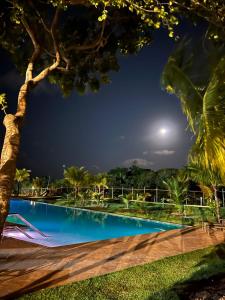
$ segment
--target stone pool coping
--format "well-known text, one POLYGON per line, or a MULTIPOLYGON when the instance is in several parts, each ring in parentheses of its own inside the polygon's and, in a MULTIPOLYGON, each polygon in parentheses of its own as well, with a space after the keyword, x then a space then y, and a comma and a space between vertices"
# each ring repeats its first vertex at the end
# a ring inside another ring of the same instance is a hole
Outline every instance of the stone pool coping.
POLYGON ((165 257, 172 256, 215 245, 225 242, 225 234, 221 231, 212 232, 210 235, 206 233, 199 227, 189 227, 162 232, 125 237, 73 245, 62 246, 50 248, 5 237, 0 245, 0 298, 7 299, 13 299, 25 293, 31 292, 43 288, 52 287, 86 279, 154 261, 165 257))

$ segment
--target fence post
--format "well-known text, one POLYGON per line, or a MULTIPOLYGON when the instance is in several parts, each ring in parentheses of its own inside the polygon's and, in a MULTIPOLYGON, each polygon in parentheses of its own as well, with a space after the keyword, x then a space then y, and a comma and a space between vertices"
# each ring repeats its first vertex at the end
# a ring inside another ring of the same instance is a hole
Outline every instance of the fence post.
POLYGON ((124 190, 123 185, 122 187, 122 196, 123 198, 124 190))
POLYGON ((144 195, 146 192, 146 188, 144 186, 144 195))
POLYGON ((204 198, 200 197, 200 205, 203 206, 203 199, 204 198))
POLYGON ((105 199, 105 188, 103 186, 103 199, 105 199))
POLYGON ((133 185, 132 187, 132 201, 133 199, 133 185))
POLYGON ((156 196, 155 199, 157 203, 158 201, 158 188, 156 186, 156 196))
POLYGON ((112 200, 114 197, 114 191, 112 186, 112 200))
POLYGON ((222 194, 223 206, 224 208, 224 200, 225 202, 224 195, 224 190, 222 188, 222 194))

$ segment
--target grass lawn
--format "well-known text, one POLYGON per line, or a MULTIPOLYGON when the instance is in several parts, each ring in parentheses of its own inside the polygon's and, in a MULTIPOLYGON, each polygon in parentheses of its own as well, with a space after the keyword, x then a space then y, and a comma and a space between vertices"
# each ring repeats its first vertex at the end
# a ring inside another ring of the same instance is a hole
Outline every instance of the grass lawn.
POLYGON ((46 289, 29 294, 18 299, 30 299, 39 300, 47 299, 51 300, 56 299, 64 300, 68 299, 73 300, 145 300, 168 300, 183 299, 182 292, 187 290, 191 290, 191 286, 199 280, 205 278, 209 278, 214 275, 220 273, 225 273, 225 245, 220 245, 215 247, 211 247, 201 250, 199 250, 185 254, 167 258, 148 264, 142 266, 134 267, 125 270, 79 282, 59 287, 46 289))

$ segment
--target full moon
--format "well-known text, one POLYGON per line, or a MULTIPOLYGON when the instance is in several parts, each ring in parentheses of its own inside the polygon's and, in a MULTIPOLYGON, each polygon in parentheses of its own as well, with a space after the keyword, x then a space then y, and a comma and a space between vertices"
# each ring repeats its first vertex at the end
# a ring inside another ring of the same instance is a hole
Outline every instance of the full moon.
POLYGON ((161 135, 165 135, 168 131, 166 128, 160 128, 159 132, 161 135))
POLYGON ((179 135, 179 125, 172 121, 173 120, 168 120, 162 118, 157 120, 153 123, 148 125, 150 126, 146 128, 146 141, 150 142, 152 147, 156 146, 159 147, 167 147, 171 146, 177 142, 179 135))

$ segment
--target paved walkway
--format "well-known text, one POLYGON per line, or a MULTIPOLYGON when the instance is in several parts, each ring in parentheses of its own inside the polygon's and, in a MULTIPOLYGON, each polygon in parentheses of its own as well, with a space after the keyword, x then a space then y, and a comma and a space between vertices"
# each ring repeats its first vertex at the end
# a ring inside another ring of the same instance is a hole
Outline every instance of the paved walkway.
POLYGON ((43 288, 53 286, 60 285, 116 271, 137 265, 143 264, 154 261, 167 256, 171 256, 218 244, 225 241, 225 237, 224 233, 218 231, 209 235, 204 232, 199 228, 187 228, 183 229, 178 229, 165 232, 151 234, 147 234, 95 242, 51 248, 39 246, 21 241, 5 238, 0 246, 0 299, 13 299, 22 294, 43 288))

